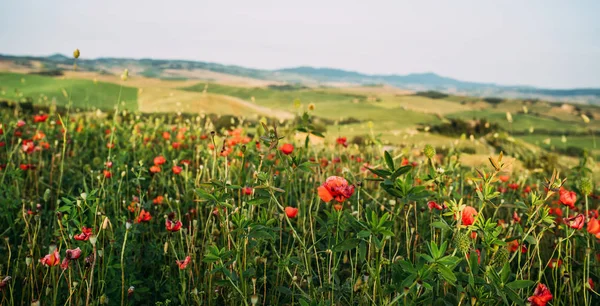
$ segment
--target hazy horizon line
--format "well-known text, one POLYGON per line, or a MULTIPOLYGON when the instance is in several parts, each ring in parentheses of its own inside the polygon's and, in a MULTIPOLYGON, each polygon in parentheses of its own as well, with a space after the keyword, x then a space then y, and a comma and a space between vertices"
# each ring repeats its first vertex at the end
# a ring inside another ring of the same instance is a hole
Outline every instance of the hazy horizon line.
MULTIPOLYGON (((116 56, 99 56, 89 58, 81 57, 77 60, 119 59, 136 60, 162 60, 179 61, 198 62, 216 64, 231 67, 237 67, 254 70, 274 72, 282 70, 300 68, 326 69, 337 70, 352 73, 356 73, 367 76, 372 77, 406 76, 413 75, 433 74, 442 78, 447 78, 461 82, 474 83, 502 87, 513 87, 539 89, 562 90, 600 89, 600 86, 596 87, 586 86, 588 87, 556 87, 540 86, 525 84, 506 84, 491 82, 476 81, 461 79, 450 76, 440 74, 434 71, 412 72, 406 74, 394 73, 367 73, 351 69, 328 66, 315 66, 307 64, 292 66, 286 66, 273 69, 253 67, 242 64, 235 64, 195 59, 160 57, 138 57, 116 56)), ((46 58, 57 55, 60 55, 67 58, 73 57, 60 52, 54 52, 47 55, 37 54, 12 54, 0 52, 0 56, 25 57, 46 58)), ((223 73, 233 75, 233 74, 221 72, 223 73)))

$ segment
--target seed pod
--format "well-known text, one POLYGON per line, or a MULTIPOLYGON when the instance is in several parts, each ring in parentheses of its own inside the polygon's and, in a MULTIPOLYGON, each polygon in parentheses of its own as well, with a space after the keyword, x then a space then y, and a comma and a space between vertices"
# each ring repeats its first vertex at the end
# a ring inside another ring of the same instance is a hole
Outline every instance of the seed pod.
POLYGON ((467 234, 463 233, 457 233, 455 237, 454 242, 456 249, 460 252, 464 254, 468 254, 471 244, 471 240, 467 234))
POLYGON ((499 268, 504 266, 508 260, 509 258, 509 252, 506 247, 502 247, 495 253, 491 261, 494 266, 499 268))

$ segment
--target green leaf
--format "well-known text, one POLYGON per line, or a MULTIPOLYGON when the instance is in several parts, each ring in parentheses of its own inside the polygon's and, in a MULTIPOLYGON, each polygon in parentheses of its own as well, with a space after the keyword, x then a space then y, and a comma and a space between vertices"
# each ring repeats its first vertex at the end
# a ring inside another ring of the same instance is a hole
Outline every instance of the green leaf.
POLYGON ((359 238, 366 238, 370 236, 371 234, 372 233, 368 230, 363 230, 361 231, 357 234, 358 239, 359 238))
POLYGON ((368 168, 367 166, 367 169, 376 175, 380 177, 387 177, 391 175, 391 172, 386 170, 380 169, 376 169, 368 168))
POLYGON ((217 201, 216 197, 202 189, 198 188, 196 191, 198 195, 199 196, 204 199, 207 200, 217 201))
POLYGON ((537 240, 532 236, 530 235, 525 238, 525 241, 532 245, 536 245, 537 244, 537 240))
POLYGON ((278 287, 279 292, 280 292, 285 295, 292 295, 292 291, 287 287, 281 286, 278 287))
POLYGON ((275 235, 272 233, 268 231, 264 230, 254 230, 247 236, 250 238, 255 238, 262 239, 273 240, 275 239, 275 235))
POLYGON ((412 273, 417 273, 417 269, 413 267, 414 266, 410 263, 404 260, 401 260, 397 262, 402 268, 405 271, 412 273))
POLYGON ((270 198, 255 198, 248 201, 249 206, 250 205, 262 205, 270 202, 270 198))
POLYGON ((412 166, 408 165, 399 168, 395 170, 391 176, 391 179, 395 179, 400 176, 404 174, 409 172, 412 168, 412 166))
POLYGON ((522 301, 524 300, 518 296, 513 290, 509 288, 505 288, 504 292, 505 292, 508 297, 517 305, 525 306, 524 305, 526 304, 522 301))
POLYGON ((502 283, 506 283, 508 281, 510 274, 510 267, 509 262, 506 262, 501 271, 501 279, 502 283))
POLYGON ((390 170, 390 171, 394 171, 395 167, 394 166, 394 162, 392 157, 388 151, 385 151, 384 153, 385 161, 387 165, 390 170))
POLYGON ((442 265, 438 265, 437 267, 439 272, 444 279, 453 285, 454 285, 457 279, 453 272, 448 268, 442 265))
POLYGON ((429 224, 433 227, 438 228, 446 231, 452 229, 444 222, 440 221, 436 221, 429 224))
POLYGON ((479 270, 478 257, 476 251, 471 251, 470 254, 468 261, 469 265, 469 267, 473 273, 471 274, 477 274, 479 270))
POLYGON ((535 284, 535 282, 530 280, 516 280, 512 282, 511 282, 505 285, 508 287, 515 290, 520 289, 526 288, 530 287, 535 284))
POLYGON ((356 238, 350 238, 338 244, 332 248, 333 253, 334 252, 340 252, 347 251, 353 249, 357 247, 361 240, 356 238))

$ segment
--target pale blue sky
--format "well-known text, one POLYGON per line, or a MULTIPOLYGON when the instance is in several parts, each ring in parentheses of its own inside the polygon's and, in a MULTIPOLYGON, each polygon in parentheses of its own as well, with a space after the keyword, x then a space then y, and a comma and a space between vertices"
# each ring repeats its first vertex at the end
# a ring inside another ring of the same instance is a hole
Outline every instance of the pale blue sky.
POLYGON ((600 87, 600 1, 363 1, 329 1, 323 0, 283 1, 242 0, 234 1, 143 1, 109 0, 94 1, 2 0, 0 4, 0 53, 13 54, 46 55, 57 53, 70 54, 74 48, 80 48, 83 58, 116 57, 187 59, 270 69, 304 65, 338 68, 374 74, 405 74, 415 72, 432 72, 462 80, 559 88, 576 87, 600 87))

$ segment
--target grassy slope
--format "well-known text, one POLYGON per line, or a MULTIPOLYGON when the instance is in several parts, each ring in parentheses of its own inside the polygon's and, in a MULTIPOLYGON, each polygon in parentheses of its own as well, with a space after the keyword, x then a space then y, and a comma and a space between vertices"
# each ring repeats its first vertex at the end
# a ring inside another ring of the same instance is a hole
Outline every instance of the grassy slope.
MULTIPOLYGON (((243 88, 209 83, 207 92, 232 96, 249 101, 254 97, 256 104, 279 109, 289 110, 293 109, 294 101, 299 101, 304 105, 314 103, 319 117, 335 120, 354 118, 364 121, 388 122, 392 121, 396 122, 396 128, 412 126, 418 123, 425 123, 434 120, 435 116, 402 108, 401 105, 393 106, 379 102, 367 102, 367 95, 329 91, 320 89, 278 90, 267 88, 243 88)), ((199 84, 184 89, 190 91, 204 91, 204 84, 199 84)))
MULTIPOLYGON (((292 110, 294 101, 299 101, 303 104, 315 103, 317 116, 334 120, 343 120, 351 117, 362 121, 361 123, 329 127, 330 130, 337 130, 336 135, 350 137, 369 134, 379 135, 382 140, 394 143, 420 143, 424 141, 441 146, 450 144, 453 140, 447 137, 416 132, 415 127, 420 124, 436 124, 440 120, 433 114, 440 114, 448 117, 465 119, 484 118, 496 123, 508 131, 528 132, 532 126, 536 134, 520 137, 532 143, 537 143, 546 138, 553 138, 553 144, 560 144, 560 137, 546 135, 543 130, 555 133, 586 132, 590 126, 583 123, 577 115, 558 112, 560 104, 538 103, 529 105, 529 114, 522 113, 523 101, 510 100, 495 106, 487 103, 475 105, 476 98, 449 97, 445 99, 432 99, 371 88, 358 89, 354 88, 346 89, 333 88, 305 89, 283 91, 264 87, 245 88, 209 83, 207 92, 236 97, 249 101, 253 96, 257 104, 277 109, 292 110), (511 112, 513 120, 512 124, 507 121, 505 112, 511 112), (368 124, 369 120, 373 123, 371 130, 368 124), (462 101, 468 101, 463 105, 462 101)), ((591 136, 569 137, 568 145, 589 149, 593 149, 591 136)), ((204 90, 205 82, 188 87, 184 87, 186 91, 200 92, 204 90)), ((475 144, 464 143, 479 150, 486 151, 475 144)))
MULTIPOLYGON (((510 100, 495 106, 484 103, 476 104, 477 98, 449 96, 445 99, 432 99, 410 95, 396 90, 373 87, 279 90, 266 87, 240 87, 210 83, 206 94, 202 94, 206 83, 153 80, 149 78, 147 84, 131 79, 127 84, 142 88, 123 87, 121 101, 125 101, 126 108, 148 112, 156 111, 167 112, 201 112, 250 116, 255 115, 270 115, 235 98, 250 102, 254 96, 256 105, 283 111, 294 112, 294 101, 300 101, 304 106, 313 102, 316 106, 315 115, 331 120, 358 119, 361 123, 328 128, 337 131, 337 135, 350 137, 369 134, 381 135, 381 139, 393 143, 411 143, 417 140, 426 140, 440 145, 449 144, 453 139, 422 133, 416 134, 415 127, 420 124, 435 124, 440 121, 434 114, 463 119, 486 118, 507 130, 528 131, 532 126, 537 133, 518 137, 532 143, 545 146, 541 141, 547 138, 552 138, 552 145, 563 146, 559 137, 538 133, 543 130, 562 133, 587 131, 590 126, 583 124, 579 116, 561 112, 557 104, 543 103, 528 104, 529 114, 517 113, 522 110, 523 101, 510 100), (509 124, 506 119, 506 111, 512 112, 513 124, 509 124), (369 129, 369 121, 374 124, 369 129)), ((69 74, 65 79, 33 75, 0 72, 0 98, 17 99, 21 97, 32 97, 36 103, 50 103, 54 97, 59 105, 65 105, 68 101, 62 92, 72 90, 73 103, 75 107, 98 107, 104 109, 112 109, 119 93, 118 77, 98 77, 99 82, 91 81, 98 76, 81 77, 69 74)), ((567 145, 593 149, 591 136, 569 137, 567 145)), ((598 123, 592 122, 591 126, 596 127, 598 123)))
POLYGON ((31 97, 35 103, 48 104, 55 98, 58 105, 68 105, 68 99, 63 92, 71 92, 72 102, 74 107, 85 108, 98 108, 108 110, 112 109, 119 99, 119 91, 121 90, 120 102, 124 102, 124 107, 130 110, 138 110, 137 97, 137 88, 123 86, 122 90, 117 84, 78 79, 59 78, 43 76, 0 72, 0 87, 3 95, 0 95, 0 99, 4 98, 17 100, 24 97, 31 97))

